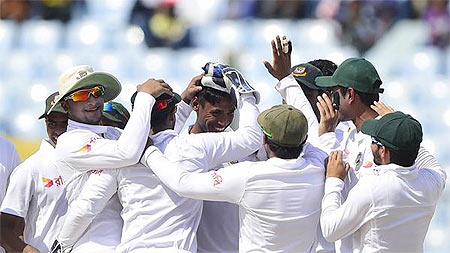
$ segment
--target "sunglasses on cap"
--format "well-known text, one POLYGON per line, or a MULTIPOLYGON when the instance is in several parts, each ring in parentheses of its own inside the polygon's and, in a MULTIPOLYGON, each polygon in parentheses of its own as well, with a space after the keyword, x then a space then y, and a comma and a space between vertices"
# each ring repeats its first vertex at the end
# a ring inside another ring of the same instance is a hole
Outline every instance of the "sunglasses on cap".
POLYGON ((84 102, 88 100, 90 95, 91 95, 95 98, 97 98, 104 95, 104 90, 103 86, 95 86, 95 87, 88 89, 79 90, 66 97, 65 98, 66 101, 70 99, 74 101, 75 102, 84 102))
POLYGON ((155 108, 159 111, 162 111, 168 108, 171 102, 172 102, 176 99, 175 98, 173 95, 171 98, 164 100, 159 100, 159 101, 157 100, 155 104, 155 108))
POLYGON ((377 140, 373 137, 372 138, 372 144, 374 144, 380 147, 383 147, 385 145, 383 144, 377 140))

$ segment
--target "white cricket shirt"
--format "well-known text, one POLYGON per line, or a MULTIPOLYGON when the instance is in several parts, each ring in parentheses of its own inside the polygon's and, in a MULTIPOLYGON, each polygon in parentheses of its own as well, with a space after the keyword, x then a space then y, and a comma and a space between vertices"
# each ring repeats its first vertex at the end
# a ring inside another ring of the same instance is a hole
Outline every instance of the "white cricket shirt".
POLYGON ((442 169, 433 156, 428 153, 425 149, 421 148, 415 165, 408 167, 403 167, 393 164, 378 166, 372 170, 371 174, 364 174, 353 188, 344 203, 341 191, 345 183, 340 179, 331 177, 326 179, 325 188, 325 194, 322 204, 321 226, 325 238, 331 242, 353 234, 353 248, 362 252, 423 252, 423 243, 438 200, 445 186, 446 178, 446 172, 442 169))
POLYGON ((24 242, 38 249, 42 252, 48 252, 56 235, 57 229, 57 221, 52 221, 52 213, 62 211, 56 209, 58 199, 63 190, 65 180, 59 172, 54 164, 54 147, 45 138, 41 143, 39 150, 18 166, 11 175, 9 188, 1 207, 1 212, 24 218, 25 222, 24 235, 24 242))
POLYGON ((178 164, 169 162, 155 147, 148 148, 143 158, 149 166, 167 186, 182 196, 191 198, 235 203, 240 206, 240 231, 239 252, 310 252, 315 245, 315 240, 320 214, 320 205, 323 194, 324 176, 324 168, 323 161, 327 154, 307 143, 299 159, 286 160, 275 158, 259 162, 242 162, 218 170, 205 173, 194 173, 185 170, 178 164))
POLYGON ((7 140, 0 136, 0 166, 0 181, 0 204, 1 204, 6 193, 7 187, 9 183, 9 179, 10 175, 15 168, 20 164, 20 158, 13 144, 7 141, 7 140))

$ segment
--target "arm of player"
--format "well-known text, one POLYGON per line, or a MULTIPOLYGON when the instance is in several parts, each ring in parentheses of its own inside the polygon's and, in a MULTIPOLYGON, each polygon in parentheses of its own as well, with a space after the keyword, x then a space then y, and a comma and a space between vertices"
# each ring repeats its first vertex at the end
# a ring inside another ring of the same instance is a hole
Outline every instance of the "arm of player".
POLYGON ((286 102, 286 104, 291 105, 298 109, 302 111, 307 119, 308 123, 308 141, 312 143, 317 143, 318 139, 319 124, 311 105, 305 95, 303 91, 295 79, 292 75, 288 75, 276 84, 275 89, 279 92, 281 96, 286 102))
POLYGON ((165 185, 181 196, 191 198, 202 200, 221 201, 225 201, 233 203, 238 203, 241 199, 244 193, 248 175, 244 167, 246 163, 233 165, 214 171, 199 173, 187 171, 183 169, 183 162, 178 163, 170 162, 156 147, 152 146, 147 149, 141 161, 154 172, 165 185))
POLYGON ((242 107, 240 111, 240 127, 236 132, 206 133, 198 134, 195 136, 201 143, 201 149, 206 152, 206 156, 209 162, 208 167, 210 168, 214 168, 225 162, 236 161, 248 156, 258 150, 262 146, 263 134, 257 122, 259 111, 255 104, 255 97, 251 94, 241 94, 242 103, 242 107))
POLYGON ((70 205, 64 221, 64 223, 57 237, 58 242, 65 247, 72 247, 82 235, 91 223, 94 218, 103 210, 109 200, 117 191, 117 170, 105 170, 103 171, 95 171, 90 175, 83 188, 80 194, 70 205))
POLYGON ((176 119, 174 130, 178 133, 180 133, 184 127, 184 126, 192 111, 192 107, 188 104, 182 100, 182 101, 179 102, 177 106, 176 119))
POLYGON ((136 97, 134 109, 128 122, 122 134, 118 140, 110 140, 101 138, 96 134, 90 131, 82 130, 74 130, 59 137, 55 150, 58 158, 74 169, 80 171, 87 171, 96 168, 108 169, 113 168, 122 168, 137 163, 144 150, 145 146, 150 130, 151 111, 156 99, 151 95, 140 91, 136 97))
POLYGON ((441 166, 436 159, 428 150, 421 146, 419 150, 419 152, 415 162, 416 166, 421 169, 426 169, 434 173, 436 180, 436 184, 440 186, 440 190, 443 191, 445 186, 446 180, 447 177, 446 172, 441 166))
POLYGON ((372 206, 370 194, 370 190, 362 180, 351 190, 345 202, 341 205, 343 200, 342 193, 344 186, 344 182, 340 179, 336 177, 328 177, 325 182, 324 196, 322 202, 322 211, 320 219, 320 224, 324 238, 328 241, 333 242, 343 238, 353 233, 369 220, 372 206))
POLYGON ((1 205, 0 226, 0 244, 10 251, 21 251, 27 246, 20 237, 23 233, 24 227, 24 218, 27 215, 29 204, 34 193, 34 181, 32 177, 32 173, 29 160, 28 160, 18 166, 11 175, 8 189, 1 205))

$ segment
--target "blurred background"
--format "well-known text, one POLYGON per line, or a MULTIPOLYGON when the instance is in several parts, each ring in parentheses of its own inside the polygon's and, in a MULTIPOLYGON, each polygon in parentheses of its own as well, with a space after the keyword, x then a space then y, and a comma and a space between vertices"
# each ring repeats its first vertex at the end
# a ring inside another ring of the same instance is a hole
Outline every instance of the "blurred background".
MULTIPOLYGON (((230 64, 241 70, 246 78, 261 92, 261 111, 281 102, 273 87, 277 83, 265 70, 262 60, 271 60, 270 40, 277 35, 286 35, 293 41, 293 65, 316 59, 329 59, 339 64, 348 57, 364 56, 376 66, 382 79, 385 92, 380 99, 396 108, 412 115, 422 123, 424 131, 424 145, 434 153, 445 168, 450 168, 450 104, 448 98, 450 94, 450 13, 448 0, 369 0, 363 1, 313 0, 93 0, 0 0, 0 134, 13 142, 24 159, 37 149, 41 138, 46 136, 44 124, 36 119, 44 111, 44 99, 57 89, 58 75, 71 66, 85 64, 93 66, 94 70, 110 72, 122 82, 123 90, 117 101, 130 108, 129 98, 138 84, 151 77, 165 79, 176 91, 181 92, 193 76, 199 74, 206 61, 218 61, 230 64)), ((450 252, 450 193, 448 187, 439 204, 426 238, 425 252, 450 252)))

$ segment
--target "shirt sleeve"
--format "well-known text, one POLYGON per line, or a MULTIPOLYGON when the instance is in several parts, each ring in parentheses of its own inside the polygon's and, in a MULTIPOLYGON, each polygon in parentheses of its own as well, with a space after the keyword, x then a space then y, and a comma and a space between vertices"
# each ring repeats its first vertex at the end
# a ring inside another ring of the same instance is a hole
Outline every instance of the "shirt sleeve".
POLYGON ((118 140, 110 140, 102 138, 93 132, 86 130, 73 130, 62 135, 58 138, 58 142, 55 149, 58 159, 66 164, 73 169, 79 171, 86 171, 94 169, 108 169, 125 167, 137 163, 144 150, 150 130, 150 124, 151 112, 155 99, 150 94, 139 92, 136 98, 134 110, 123 132, 118 140))
POLYGON ((371 207, 372 207, 371 192, 363 178, 350 192, 346 200, 342 205, 342 197, 341 192, 344 186, 344 183, 341 179, 333 177, 326 178, 324 196, 322 202, 322 211, 320 219, 320 224, 324 238, 328 241, 333 242, 343 238, 351 234, 357 230, 370 219, 371 207))
POLYGON ((181 168, 179 163, 169 162, 164 156, 156 147, 152 146, 147 149, 143 157, 142 162, 153 171, 166 186, 181 196, 195 199, 217 201, 225 201, 233 203, 239 203, 245 191, 245 186, 248 179, 248 174, 245 168, 250 163, 241 163, 225 167, 216 171, 205 172, 199 173, 187 171, 181 168))
POLYGON ((192 107, 188 104, 182 100, 177 104, 176 120, 175 124, 174 129, 177 133, 180 133, 184 127, 184 126, 192 111, 192 107))
POLYGON ((70 205, 62 227, 58 236, 58 241, 65 246, 73 246, 82 235, 91 223, 94 218, 102 211, 110 199, 117 191, 117 170, 107 170, 101 171, 93 171, 84 185, 80 194, 70 205))
POLYGON ((32 156, 28 160, 21 164, 15 169, 11 175, 10 180, 9 186, 4 197, 3 202, 1 202, 1 212, 6 213, 24 218, 28 212, 29 204, 34 194, 35 184, 33 177, 32 165, 35 163, 32 162, 32 156))
POLYGON ((436 179, 436 183, 442 191, 444 189, 446 181, 446 172, 441 166, 436 159, 428 150, 421 146, 419 150, 419 152, 415 162, 416 166, 421 169, 425 169, 430 171, 434 174, 436 179))
POLYGON ((324 151, 329 154, 333 151, 337 150, 340 148, 340 144, 339 140, 338 140, 335 132, 329 132, 322 134, 319 138, 319 147, 324 151))
POLYGON ((318 143, 319 124, 316 115, 315 115, 312 107, 300 86, 292 75, 288 75, 276 84, 275 89, 279 92, 281 96, 286 102, 286 104, 290 105, 302 111, 307 119, 308 123, 308 141, 312 143, 318 143))
POLYGON ((192 144, 200 143, 201 147, 197 147, 205 152, 206 159, 208 159, 208 168, 214 168, 226 162, 235 161, 239 160, 250 155, 259 149, 262 145, 263 134, 257 122, 259 111, 255 104, 255 98, 251 95, 244 97, 242 95, 243 101, 241 111, 241 115, 246 115, 246 117, 241 117, 239 129, 233 132, 211 133, 203 133, 195 135, 196 142, 192 144))

